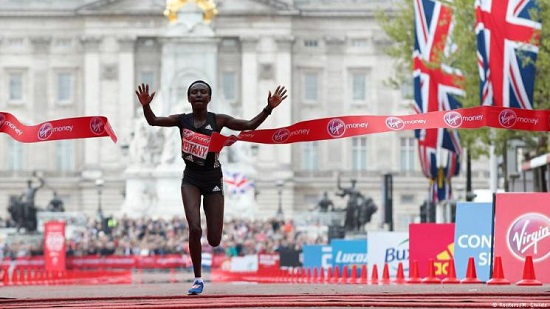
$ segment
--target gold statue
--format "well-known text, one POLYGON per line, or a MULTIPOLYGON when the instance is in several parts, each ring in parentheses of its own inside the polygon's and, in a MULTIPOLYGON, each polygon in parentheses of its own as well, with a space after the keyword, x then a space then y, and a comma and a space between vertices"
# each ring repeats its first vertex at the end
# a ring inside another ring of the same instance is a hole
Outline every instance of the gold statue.
POLYGON ((211 0, 166 0, 166 8, 163 14, 168 17, 169 22, 174 22, 177 18, 177 14, 181 7, 185 6, 189 2, 187 1, 195 2, 198 7, 203 11, 203 19, 205 23, 210 23, 213 17, 218 13, 217 11, 216 4, 211 0))

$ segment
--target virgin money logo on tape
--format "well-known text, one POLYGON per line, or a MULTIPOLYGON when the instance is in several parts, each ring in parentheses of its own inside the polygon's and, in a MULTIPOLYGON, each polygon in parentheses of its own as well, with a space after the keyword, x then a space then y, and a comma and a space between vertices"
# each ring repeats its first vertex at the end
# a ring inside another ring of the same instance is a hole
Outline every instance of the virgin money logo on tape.
POLYGON ((514 110, 506 109, 502 111, 501 111, 499 115, 499 121, 500 125, 506 128, 510 128, 510 127, 514 126, 517 121, 517 116, 514 110))
POLYGON ((50 123, 44 123, 39 129, 37 138, 42 141, 47 140, 51 137, 54 132, 64 133, 65 132, 72 132, 74 126, 70 125, 60 126, 55 127, 50 123))
POLYGON ((403 120, 397 117, 388 117, 385 122, 387 127, 392 130, 402 130, 405 126, 405 124, 403 120))
POLYGON ((6 119, 5 115, 0 113, 0 129, 2 128, 4 124, 6 119))
POLYGON ((230 136, 229 136, 227 140, 224 142, 224 146, 230 146, 234 144, 238 139, 234 136, 232 135, 230 136))
POLYGON ((462 124, 462 116, 460 113, 453 111, 449 112, 444 115, 444 122, 449 126, 453 128, 457 128, 461 126, 462 124))
POLYGON ((90 128, 91 132, 97 135, 101 135, 102 134, 105 132, 105 124, 103 120, 101 118, 97 117, 93 117, 90 121, 90 128))
POLYGON ((275 132, 272 137, 273 142, 278 143, 284 143, 290 136, 290 131, 287 129, 283 129, 285 128, 281 129, 280 129, 275 132))
POLYGON ((544 260, 550 256, 550 219, 542 213, 527 213, 513 221, 508 230, 507 236, 508 246, 513 255, 522 260, 524 260, 526 256, 532 256, 534 262, 544 260))
POLYGON ((39 140, 46 140, 50 138, 53 133, 53 126, 49 123, 45 123, 39 128, 38 135, 39 136, 37 136, 39 140))
POLYGON ((335 138, 340 137, 344 134, 346 130, 345 123, 340 119, 337 118, 330 120, 327 126, 327 130, 330 136, 335 137, 335 138))

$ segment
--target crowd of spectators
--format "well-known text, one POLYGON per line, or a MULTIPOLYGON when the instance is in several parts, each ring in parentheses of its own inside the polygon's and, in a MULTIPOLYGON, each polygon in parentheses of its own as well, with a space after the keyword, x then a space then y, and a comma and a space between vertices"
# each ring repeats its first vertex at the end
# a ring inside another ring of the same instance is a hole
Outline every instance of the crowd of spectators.
MULTIPOLYGON (((174 217, 170 219, 154 218, 146 218, 132 219, 125 216, 120 218, 109 218, 105 220, 99 220, 89 217, 84 225, 68 225, 67 231, 72 231, 66 235, 66 244, 67 256, 107 256, 111 255, 124 256, 143 256, 173 254, 188 254, 188 231, 185 218, 174 217)), ((297 228, 292 220, 285 221, 276 219, 260 220, 232 219, 225 222, 223 240, 219 247, 211 248, 206 241, 206 231, 203 231, 203 244, 205 252, 224 253, 228 256, 240 256, 264 252, 269 253, 276 252, 282 248, 291 248, 299 251, 304 244, 326 243, 327 239, 317 236, 311 237, 306 233, 297 228)), ((0 258, 8 257, 37 256, 43 255, 43 241, 30 242, 26 241, 12 241, 8 244, 5 239, 0 239, 0 258)), ((7 221, 0 219, 0 227, 6 227, 7 221)))

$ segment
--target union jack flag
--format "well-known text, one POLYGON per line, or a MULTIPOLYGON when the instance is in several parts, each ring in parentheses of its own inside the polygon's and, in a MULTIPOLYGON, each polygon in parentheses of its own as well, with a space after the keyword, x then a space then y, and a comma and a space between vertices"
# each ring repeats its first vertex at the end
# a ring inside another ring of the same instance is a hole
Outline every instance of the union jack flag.
POLYGON ((480 73, 480 91, 481 105, 498 106, 529 109, 533 109, 533 97, 535 70, 535 63, 537 58, 541 23, 532 19, 531 12, 535 12, 540 10, 535 0, 476 0, 475 4, 476 12, 476 28, 478 64, 480 73))
MULTIPOLYGON (((461 72, 441 63, 442 55, 447 56, 455 50, 451 35, 453 26, 451 8, 436 0, 413 0, 415 15, 415 44, 413 56, 413 71, 415 99, 415 109, 417 113, 454 109, 462 107, 457 97, 464 95, 464 91, 459 84, 463 79, 461 72)), ((450 178, 459 174, 459 160, 462 150, 457 130, 435 129, 416 130, 415 135, 418 140, 418 146, 420 161, 423 173, 431 182, 432 201, 446 200, 451 198, 450 178), (440 170, 444 170, 444 179, 440 179, 440 170)))
POLYGON ((250 180, 246 178, 246 177, 243 173, 235 172, 228 172, 224 174, 224 182, 227 187, 228 191, 232 194, 243 194, 249 189, 254 187, 254 183, 250 180))

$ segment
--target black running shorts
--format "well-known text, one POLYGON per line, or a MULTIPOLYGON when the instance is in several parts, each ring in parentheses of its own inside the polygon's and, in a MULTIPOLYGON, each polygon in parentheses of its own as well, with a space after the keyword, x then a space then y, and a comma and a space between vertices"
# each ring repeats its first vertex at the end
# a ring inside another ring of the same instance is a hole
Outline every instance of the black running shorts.
POLYGON ((209 171, 198 170, 186 168, 183 173, 182 185, 191 185, 197 187, 202 195, 215 194, 223 194, 223 174, 221 168, 217 168, 209 171))

